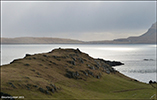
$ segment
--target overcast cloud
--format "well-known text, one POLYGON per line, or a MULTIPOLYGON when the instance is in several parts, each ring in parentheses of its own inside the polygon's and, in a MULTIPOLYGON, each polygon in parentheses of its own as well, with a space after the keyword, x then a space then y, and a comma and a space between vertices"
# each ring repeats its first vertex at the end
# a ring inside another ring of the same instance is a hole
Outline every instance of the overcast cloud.
POLYGON ((31 2, 33 1, 25 2, 4 2, 4 1, 0 4, 2 5, 1 9, 2 13, 2 37, 21 37, 25 36, 29 37, 33 36, 34 37, 49 37, 68 38, 88 41, 89 40, 106 40, 118 38, 123 37, 133 36, 137 36, 142 34, 147 31, 156 20, 156 1, 130 1, 126 2, 122 1, 113 1, 109 2, 105 1, 93 2, 88 1, 84 2, 79 1, 73 2, 62 1, 58 2, 57 1, 53 2, 31 2))

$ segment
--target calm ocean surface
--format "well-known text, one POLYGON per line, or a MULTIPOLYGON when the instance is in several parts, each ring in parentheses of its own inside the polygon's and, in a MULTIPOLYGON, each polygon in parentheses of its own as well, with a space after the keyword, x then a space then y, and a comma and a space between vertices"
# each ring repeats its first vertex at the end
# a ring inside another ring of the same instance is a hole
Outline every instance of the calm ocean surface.
POLYGON ((28 45, 24 44, 26 45, 1 45, 1 65, 9 64, 9 63, 15 59, 19 58, 23 58, 27 53, 31 54, 35 54, 39 53, 48 52, 52 50, 53 49, 61 47, 62 48, 74 48, 74 49, 78 48, 83 52, 87 53, 91 56, 95 58, 102 58, 106 60, 116 61, 120 61, 124 63, 125 65, 115 67, 115 69, 128 76, 143 82, 149 83, 149 80, 157 81, 156 76, 157 71, 156 64, 156 49, 157 45, 143 44, 122 44, 124 45, 116 44, 34 44, 28 45), (147 61, 143 59, 152 59, 147 61))

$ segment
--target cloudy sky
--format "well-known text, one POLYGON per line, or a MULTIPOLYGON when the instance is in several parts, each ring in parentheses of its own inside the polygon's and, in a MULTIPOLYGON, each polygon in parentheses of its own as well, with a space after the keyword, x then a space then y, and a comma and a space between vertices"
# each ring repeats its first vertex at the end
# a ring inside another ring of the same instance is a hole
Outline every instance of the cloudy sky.
POLYGON ((90 41, 97 40, 109 40, 119 38, 124 38, 130 36, 137 36, 142 34, 146 32, 148 28, 150 28, 152 24, 156 22, 156 1, 98 1, 84 1, 86 2, 80 1, 46 1, 48 2, 40 1, 26 1, 20 2, 3 1, 1 4, 1 17, 2 15, 1 22, 2 32, 1 36, 4 37, 48 37, 69 38, 87 41, 92 40, 90 41))

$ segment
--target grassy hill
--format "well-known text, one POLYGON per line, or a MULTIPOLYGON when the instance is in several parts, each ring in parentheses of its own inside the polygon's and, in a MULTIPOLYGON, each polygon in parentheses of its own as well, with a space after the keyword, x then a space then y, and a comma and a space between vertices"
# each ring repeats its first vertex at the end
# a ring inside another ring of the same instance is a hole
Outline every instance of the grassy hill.
MULTIPOLYGON (((52 99, 60 99, 64 100, 75 99, 104 99, 102 100, 109 99, 138 99, 142 100, 147 99, 156 99, 156 88, 154 88, 148 84, 142 83, 134 79, 127 77, 115 70, 112 66, 120 65, 123 63, 112 61, 106 61, 102 59, 96 59, 91 57, 87 54, 82 52, 78 49, 64 49, 58 48, 60 49, 55 49, 47 53, 36 54, 32 55, 28 54, 22 59, 17 59, 10 63, 11 64, 1 66, 1 94, 8 94, 12 96, 22 96, 26 99, 30 100, 35 99, 43 100, 47 99, 51 100, 52 99)), ((157 85, 153 84, 155 86, 157 85)))

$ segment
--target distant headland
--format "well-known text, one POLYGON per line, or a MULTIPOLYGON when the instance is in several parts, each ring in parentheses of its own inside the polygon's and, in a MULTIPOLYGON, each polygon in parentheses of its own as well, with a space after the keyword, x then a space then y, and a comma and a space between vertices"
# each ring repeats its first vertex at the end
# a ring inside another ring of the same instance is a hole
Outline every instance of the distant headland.
POLYGON ((156 38, 156 31, 157 33, 156 26, 157 22, 155 23, 149 28, 147 32, 139 36, 133 36, 126 38, 110 40, 96 41, 87 41, 87 42, 79 40, 69 39, 59 38, 43 37, 25 37, 9 38, 1 38, 1 44, 155 44, 157 43, 156 38))

